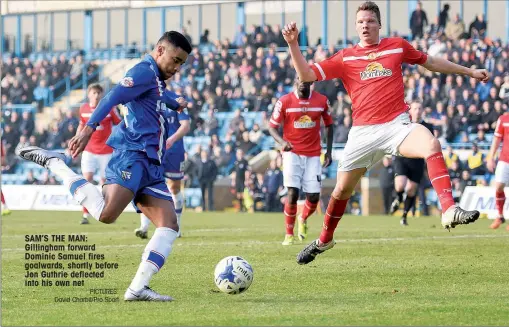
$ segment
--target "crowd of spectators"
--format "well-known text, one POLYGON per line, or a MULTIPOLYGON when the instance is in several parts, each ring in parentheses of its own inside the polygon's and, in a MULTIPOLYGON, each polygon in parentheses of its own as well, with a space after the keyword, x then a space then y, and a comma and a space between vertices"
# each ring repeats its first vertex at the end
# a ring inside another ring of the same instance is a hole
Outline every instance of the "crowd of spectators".
POLYGON ((23 111, 21 115, 16 111, 3 110, 2 115, 2 145, 5 149, 6 157, 5 159, 7 168, 4 167, 3 172, 8 173, 13 173, 18 160, 14 154, 16 147, 21 144, 29 144, 53 150, 58 149, 65 149, 69 140, 75 135, 79 122, 76 113, 72 110, 63 110, 57 107, 54 113, 55 119, 50 123, 48 127, 41 130, 36 130, 35 126, 34 115, 29 111, 23 111))
MULTIPOLYGON (((189 136, 210 136, 209 146, 197 145, 186 159, 186 186, 201 187, 204 194, 209 193, 209 207, 213 207, 211 187, 218 175, 228 175, 233 171, 238 148, 247 159, 256 154, 261 140, 267 136, 268 121, 277 99, 291 90, 296 76, 289 54, 277 50, 285 45, 279 26, 252 26, 247 33, 240 26, 232 41, 227 39, 211 42, 206 30, 195 45, 186 64, 169 83, 168 88, 187 98, 192 127, 189 136), (235 112, 226 129, 220 125, 216 112, 235 112), (246 112, 259 112, 260 119, 248 123, 244 117, 246 112), (204 181, 203 167, 214 170, 213 178, 204 181)), ((435 74, 417 66, 403 66, 406 101, 421 100, 425 109, 425 120, 434 125, 434 134, 445 144, 461 142, 468 149, 474 140, 480 147, 488 145, 498 117, 507 111, 509 103, 509 48, 499 40, 492 40, 486 37, 486 24, 481 15, 472 23, 468 31, 456 27, 464 23, 457 14, 449 20, 449 6, 445 5, 443 10, 430 25, 421 7, 411 17, 411 42, 414 47, 431 55, 439 56, 469 67, 487 68, 492 78, 486 84, 460 76, 435 74)), ((44 60, 32 63, 27 59, 14 58, 3 63, 2 76, 2 104, 30 103, 46 98, 48 92, 40 89, 53 87, 63 77, 68 76, 75 81, 80 78, 84 63, 80 56, 67 60, 64 55, 49 61, 44 60)), ((33 116, 29 113, 4 112, 4 139, 8 153, 12 154, 17 144, 23 142, 38 144, 51 149, 62 148, 75 132, 78 121, 71 110, 64 111, 63 117, 41 133, 34 132, 33 116)), ((335 124, 334 143, 345 143, 352 123, 350 99, 341 81, 335 80, 313 83, 314 91, 322 93, 329 99, 335 124)), ((320 62, 337 51, 339 47, 332 45, 325 47, 319 44, 304 51, 305 58, 310 62, 320 62)), ((264 194, 262 176, 255 179, 246 179, 246 190, 253 188, 253 194, 264 194)), ((470 171, 470 175, 480 175, 479 171, 470 171)), ((95 66, 89 64, 88 71, 93 71, 95 66)), ((271 170, 279 169, 275 163, 271 170)), ((465 166, 459 161, 460 170, 465 166)))
POLYGON ((97 65, 91 62, 85 63, 81 54, 69 59, 63 54, 61 55, 52 57, 51 60, 42 59, 32 62, 27 58, 21 59, 17 57, 12 58, 8 58, 2 63, 1 76, 1 104, 3 108, 8 105, 25 104, 36 104, 39 111, 50 102, 50 92, 53 92, 53 97, 56 98, 64 92, 67 87, 63 81, 69 76, 71 87, 80 81, 84 71, 91 77, 97 69, 97 65))

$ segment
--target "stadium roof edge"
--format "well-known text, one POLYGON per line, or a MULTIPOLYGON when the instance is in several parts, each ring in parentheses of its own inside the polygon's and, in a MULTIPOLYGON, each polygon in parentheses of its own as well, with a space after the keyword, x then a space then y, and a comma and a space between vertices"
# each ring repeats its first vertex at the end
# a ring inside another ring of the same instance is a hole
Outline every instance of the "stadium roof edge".
POLYGON ((57 12, 79 12, 89 10, 98 11, 102 10, 129 9, 137 9, 150 8, 152 9, 184 6, 216 4, 226 3, 249 2, 253 0, 161 0, 131 0, 109 1, 94 0, 90 1, 47 1, 35 0, 18 2, 20 1, 5 0, 0 2, 1 4, 0 11, 1 15, 6 17, 11 16, 27 14, 33 14, 57 12))

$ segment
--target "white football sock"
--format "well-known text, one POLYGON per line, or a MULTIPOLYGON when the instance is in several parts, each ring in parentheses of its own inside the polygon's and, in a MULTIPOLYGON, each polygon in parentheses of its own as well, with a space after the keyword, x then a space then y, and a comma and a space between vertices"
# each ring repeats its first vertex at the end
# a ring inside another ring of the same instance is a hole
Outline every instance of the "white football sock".
POLYGON ((172 197, 177 218, 177 222, 179 227, 179 230, 178 235, 180 235, 181 227, 181 220, 183 204, 183 197, 182 192, 178 192, 180 193, 174 194, 172 192, 172 197))
POLYGON ((166 259, 171 252, 173 244, 177 236, 177 232, 167 227, 160 227, 155 229, 155 231, 152 237, 148 243, 143 253, 141 262, 136 274, 129 287, 131 290, 136 292, 149 285, 149 283, 154 274, 158 272, 162 267, 166 259))
POLYGON ((142 231, 147 232, 151 222, 149 218, 144 214, 140 214, 140 228, 142 231))
POLYGON ((84 206, 95 219, 99 221, 100 216, 105 206, 104 198, 100 191, 93 185, 88 182, 82 175, 78 175, 61 160, 57 158, 48 160, 48 169, 63 180, 64 185, 69 189, 73 197, 80 205, 84 206))

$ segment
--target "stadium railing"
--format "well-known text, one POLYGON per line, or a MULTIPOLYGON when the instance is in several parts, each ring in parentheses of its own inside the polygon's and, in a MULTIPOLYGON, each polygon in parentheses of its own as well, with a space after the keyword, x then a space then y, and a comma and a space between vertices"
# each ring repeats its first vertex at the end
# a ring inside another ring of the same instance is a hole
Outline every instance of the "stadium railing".
POLYGON ((89 75, 88 74, 86 65, 84 65, 82 72, 82 78, 73 85, 71 85, 71 78, 68 76, 54 85, 52 90, 50 91, 49 98, 47 105, 52 106, 55 102, 59 101, 63 97, 69 95, 71 91, 81 88, 86 89, 88 86, 90 80, 94 80, 96 78, 100 79, 102 74, 102 67, 99 65, 96 71, 89 75), (62 93, 55 97, 55 91, 59 89, 59 88, 65 84, 65 90, 62 91, 62 93))
POLYGON ((37 109, 36 105, 30 104, 15 104, 11 105, 6 105, 2 106, 2 110, 5 114, 6 111, 14 111, 20 113, 27 111, 34 113, 38 110, 37 109))

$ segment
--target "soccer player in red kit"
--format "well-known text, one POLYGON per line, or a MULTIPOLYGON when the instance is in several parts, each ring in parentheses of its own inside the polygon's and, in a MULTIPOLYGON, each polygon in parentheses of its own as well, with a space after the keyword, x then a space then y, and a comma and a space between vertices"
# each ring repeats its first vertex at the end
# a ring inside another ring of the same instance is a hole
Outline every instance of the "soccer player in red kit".
MULTIPOLYGON (((6 204, 2 190, 0 190, 1 202, 1 214, 2 216, 9 215, 11 212, 6 204)), ((5 146, 3 140, 1 143, 0 156, 2 167, 4 164, 6 153, 6 151, 5 146)))
POLYGON ((461 224, 468 224, 478 219, 480 213, 476 211, 466 211, 456 206, 453 199, 449 174, 443 157, 440 143, 425 126, 411 122, 408 113, 408 106, 404 101, 404 86, 402 76, 402 63, 418 64, 433 72, 466 75, 484 82, 489 81, 487 70, 467 68, 438 57, 429 56, 415 49, 405 40, 398 37, 379 39, 381 25, 380 10, 374 2, 368 1, 359 6, 356 15, 356 29, 360 39, 359 44, 342 50, 322 62, 308 65, 299 48, 298 41, 299 32, 294 22, 286 25, 282 32, 290 51, 292 60, 300 80, 307 81, 326 80, 336 78, 341 79, 352 101, 353 126, 349 133, 348 140, 339 163, 337 181, 326 211, 323 227, 320 237, 305 248, 297 255, 298 264, 306 264, 314 260, 315 256, 334 247, 333 233, 344 213, 348 201, 355 186, 367 170, 387 154, 426 159, 430 180, 439 198, 442 210, 442 227, 449 229, 461 224))
POLYGON ((301 187, 306 195, 306 199, 303 211, 299 218, 298 236, 301 241, 307 237, 307 218, 315 212, 320 197, 322 168, 320 163, 321 147, 320 127, 322 118, 327 130, 327 150, 325 155, 324 168, 331 164, 331 155, 333 136, 333 122, 329 110, 329 102, 325 96, 311 90, 311 83, 297 81, 295 91, 280 98, 274 108, 269 124, 269 133, 283 148, 283 177, 284 185, 288 190, 287 200, 284 207, 284 211, 286 226, 286 235, 282 245, 291 245, 294 241, 294 227, 297 211, 297 203, 301 187), (283 137, 279 136, 278 129, 283 124, 283 137))
MULTIPOLYGON (((82 154, 81 165, 83 175, 87 181, 91 182, 97 170, 101 180, 102 185, 105 181, 105 171, 112 154, 113 149, 105 143, 111 134, 113 126, 119 124, 122 120, 114 107, 97 128, 82 154)), ((80 108, 79 112, 80 118, 80 123, 77 130, 77 134, 85 126, 93 112, 97 106, 103 95, 103 88, 98 84, 93 84, 88 87, 88 103, 83 104, 80 108)), ((85 207, 83 207, 83 216, 80 224, 88 224, 89 213, 85 207)))
MULTIPOLYGON (((495 170, 495 185, 496 192, 495 196, 496 200, 496 207, 498 211, 498 216, 490 226, 491 229, 496 229, 506 221, 503 214, 505 202, 506 199, 504 189, 507 184, 509 184, 509 114, 505 113, 498 119, 494 135, 487 162, 488 169, 492 172, 495 170), (501 142, 503 142, 502 148, 498 162, 495 169, 495 157, 501 142), (507 127, 508 132, 504 132, 507 127)), ((509 232, 509 225, 507 229, 509 232)))

